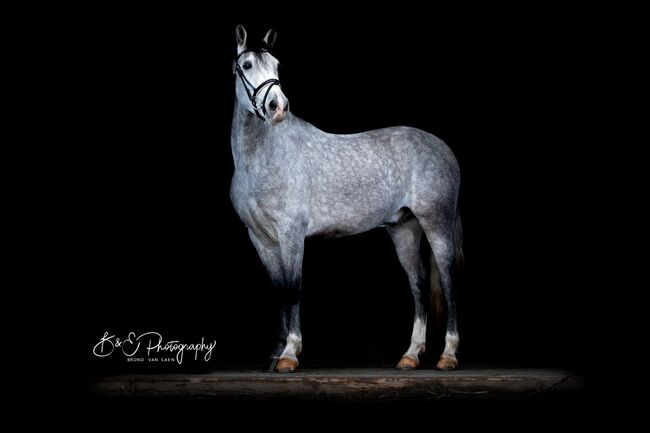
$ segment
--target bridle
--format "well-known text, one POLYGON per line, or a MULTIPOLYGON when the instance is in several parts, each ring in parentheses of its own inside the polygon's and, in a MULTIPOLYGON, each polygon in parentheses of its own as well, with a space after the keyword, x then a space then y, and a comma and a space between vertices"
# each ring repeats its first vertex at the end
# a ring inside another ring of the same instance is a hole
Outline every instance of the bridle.
POLYGON ((281 87, 279 80, 274 78, 266 80, 256 87, 246 78, 243 71, 238 62, 240 57, 245 53, 250 52, 269 52, 265 49, 253 50, 255 49, 247 49, 238 54, 235 60, 235 71, 239 76, 257 117, 265 121, 265 117, 260 114, 260 109, 265 116, 267 114, 266 107, 266 101, 271 88, 276 85, 281 87), (262 100, 261 108, 257 108, 256 100, 257 96, 266 86, 266 91, 262 100))

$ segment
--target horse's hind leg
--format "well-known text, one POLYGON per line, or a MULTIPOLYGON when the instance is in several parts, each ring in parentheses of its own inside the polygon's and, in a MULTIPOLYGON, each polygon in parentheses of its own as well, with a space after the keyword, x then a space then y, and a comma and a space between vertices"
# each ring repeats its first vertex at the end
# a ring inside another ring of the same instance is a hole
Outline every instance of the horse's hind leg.
MULTIPOLYGON (((459 341, 457 328, 455 303, 452 292, 451 267, 454 257, 454 233, 455 215, 449 216, 442 213, 433 217, 426 217, 418 216, 418 220, 424 231, 432 250, 434 262, 432 265, 437 265, 440 281, 446 302, 447 321, 446 325, 445 348, 436 367, 441 370, 454 370, 458 365, 456 354, 459 341)), ((432 271, 432 277, 436 274, 432 271)))
POLYGON ((394 243, 399 260, 407 274, 415 302, 415 315, 411 343, 407 351, 397 365, 397 369, 411 369, 419 367, 419 355, 424 352, 426 340, 426 327, 427 319, 426 306, 427 292, 425 287, 426 283, 426 274, 420 251, 420 241, 422 233, 422 229, 416 218, 412 218, 387 227, 389 233, 394 243))

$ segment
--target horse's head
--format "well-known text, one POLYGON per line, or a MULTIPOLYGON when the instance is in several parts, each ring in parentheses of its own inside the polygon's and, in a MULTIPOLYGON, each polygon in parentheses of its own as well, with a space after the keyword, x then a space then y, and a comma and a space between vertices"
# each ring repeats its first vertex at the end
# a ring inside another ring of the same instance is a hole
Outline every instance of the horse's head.
MULTIPOLYGON (((238 25, 236 29, 237 53, 233 66, 233 72, 240 79, 236 79, 236 96, 240 104, 263 120, 268 120, 273 125, 283 121, 288 110, 288 101, 281 89, 278 77, 278 60, 270 54, 267 48, 255 49, 249 49, 247 45, 247 33, 242 25, 238 25)), ((263 40, 268 49, 273 47, 277 34, 276 30, 270 29, 263 40)))

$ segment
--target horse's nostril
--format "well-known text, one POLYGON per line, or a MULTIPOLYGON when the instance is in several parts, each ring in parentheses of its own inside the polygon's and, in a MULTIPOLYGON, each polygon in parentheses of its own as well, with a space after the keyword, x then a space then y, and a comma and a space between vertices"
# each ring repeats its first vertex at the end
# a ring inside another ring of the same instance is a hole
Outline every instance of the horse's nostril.
POLYGON ((269 104, 269 107, 271 111, 276 111, 277 107, 278 106, 276 101, 275 100, 271 100, 269 104))

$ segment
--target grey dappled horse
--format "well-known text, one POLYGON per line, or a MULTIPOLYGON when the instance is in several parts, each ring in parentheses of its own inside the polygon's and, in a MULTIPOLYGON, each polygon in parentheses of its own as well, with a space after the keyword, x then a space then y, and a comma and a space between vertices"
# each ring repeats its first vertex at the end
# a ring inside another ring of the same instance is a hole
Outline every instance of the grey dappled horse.
POLYGON ((270 29, 264 39, 266 49, 248 50, 246 29, 240 25, 236 28, 237 54, 232 68, 236 77, 236 97, 231 134, 231 140, 235 169, 231 187, 231 200, 276 288, 280 299, 278 344, 272 355, 271 368, 278 372, 295 371, 302 346, 299 315, 302 265, 305 238, 314 235, 341 236, 357 234, 384 225, 394 243, 400 263, 406 271, 415 301, 415 316, 410 346, 397 365, 400 370, 419 367, 419 356, 425 349, 427 315, 426 302, 430 290, 433 304, 440 315, 442 291, 446 300, 447 322, 446 345, 437 365, 438 369, 449 370, 457 367, 456 351, 459 342, 450 274, 452 260, 461 256, 461 230, 457 207, 460 176, 458 164, 452 152, 443 141, 424 131, 408 127, 395 127, 347 135, 329 134, 292 115, 278 79, 278 62, 268 50, 274 43, 278 33, 270 29), (420 250, 422 232, 432 249, 431 271, 428 279, 420 250))

